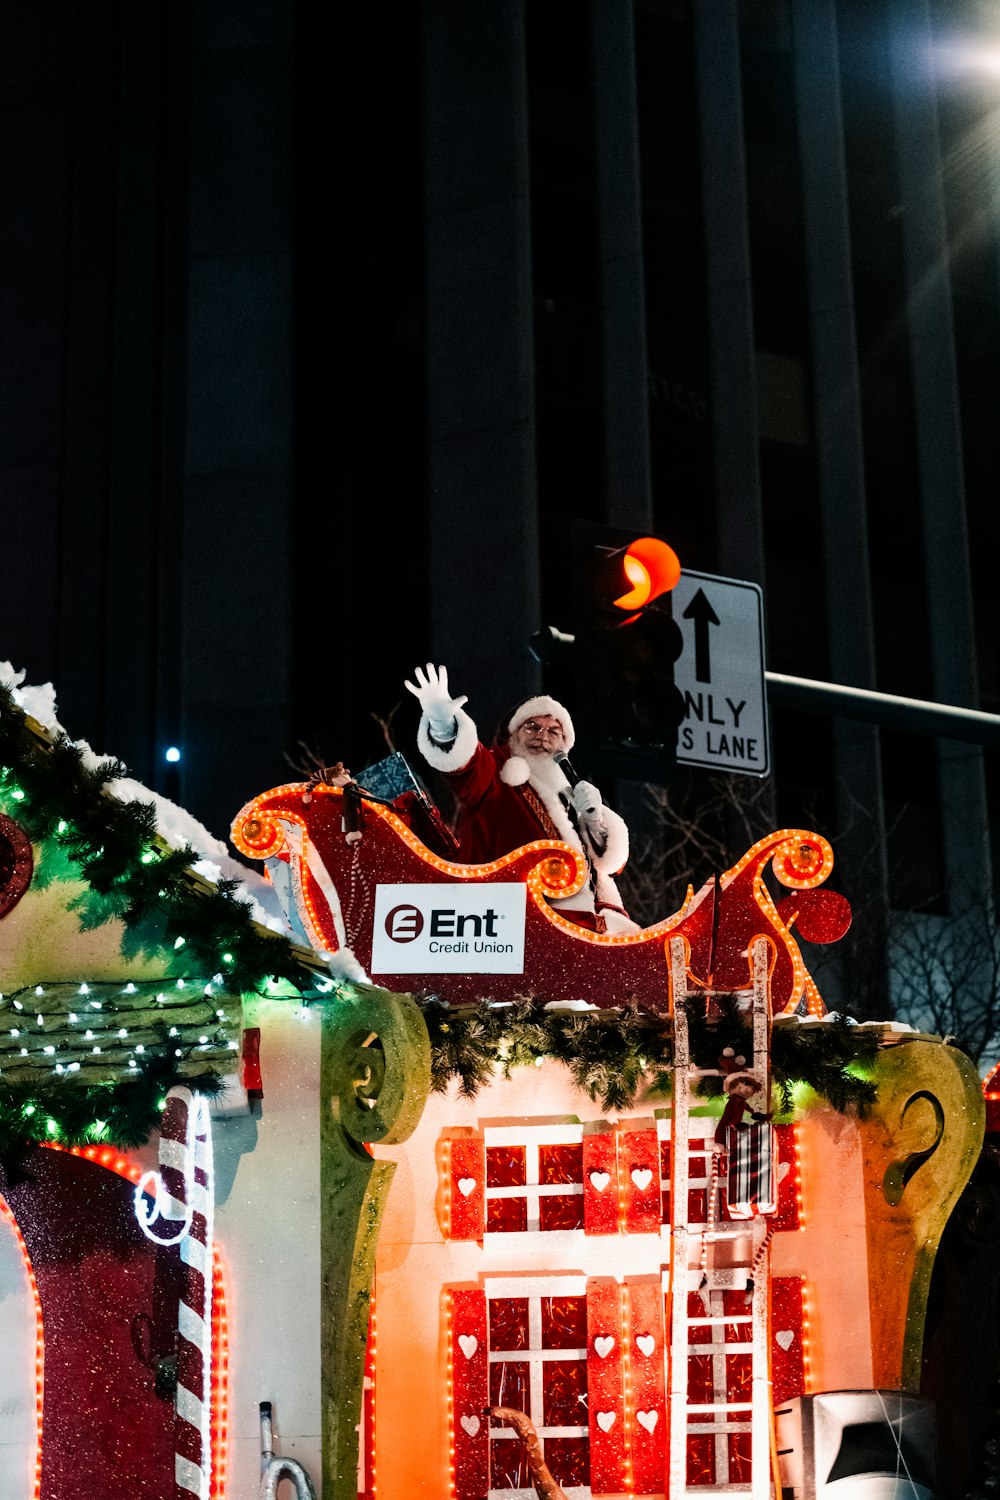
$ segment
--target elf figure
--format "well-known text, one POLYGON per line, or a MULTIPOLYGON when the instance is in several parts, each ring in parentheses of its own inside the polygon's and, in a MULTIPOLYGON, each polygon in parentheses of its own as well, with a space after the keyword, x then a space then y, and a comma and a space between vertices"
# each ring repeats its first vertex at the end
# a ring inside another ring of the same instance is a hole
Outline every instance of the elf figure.
POLYGON ((734 1055, 734 1048, 726 1047, 719 1061, 719 1066, 723 1076, 723 1088, 727 1098, 725 1108, 715 1132, 713 1150, 718 1153, 726 1153, 729 1144, 728 1135, 729 1129, 741 1126, 748 1111, 752 1121, 760 1122, 770 1118, 766 1113, 749 1110, 748 1100, 760 1091, 763 1085, 756 1075, 746 1069, 746 1058, 734 1055))

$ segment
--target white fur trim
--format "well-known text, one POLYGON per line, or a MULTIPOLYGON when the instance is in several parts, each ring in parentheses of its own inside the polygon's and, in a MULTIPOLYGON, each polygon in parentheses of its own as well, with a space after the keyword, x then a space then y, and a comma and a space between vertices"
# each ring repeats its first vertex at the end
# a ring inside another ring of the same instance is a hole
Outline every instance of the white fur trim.
POLYGON ((462 770, 473 758, 478 742, 478 735, 476 727, 470 716, 462 709, 456 711, 456 738, 450 746, 442 746, 431 740, 429 732, 429 722, 425 714, 421 716, 417 736, 418 747, 428 764, 438 771, 451 772, 462 770))
POLYGON ((627 861, 629 853, 629 830, 621 816, 605 805, 602 809, 608 843, 601 855, 594 858, 594 865, 599 874, 614 875, 621 871, 627 861))
POLYGON ((559 792, 562 788, 568 791, 569 785, 564 775, 555 764, 546 758, 547 763, 545 767, 547 774, 544 778, 529 774, 529 783, 542 802, 555 828, 560 839, 577 849, 582 849, 581 841, 559 796, 559 792))
POLYGON ((507 722, 507 732, 511 733, 529 718, 541 715, 549 715, 558 719, 562 725, 564 733, 563 751, 568 754, 575 744, 575 731, 571 717, 563 705, 547 695, 540 695, 528 699, 516 708, 507 722))
POLYGON ((530 778, 530 768, 527 760, 520 756, 511 756, 503 762, 500 771, 500 778, 503 783, 510 786, 517 786, 525 784, 530 778))

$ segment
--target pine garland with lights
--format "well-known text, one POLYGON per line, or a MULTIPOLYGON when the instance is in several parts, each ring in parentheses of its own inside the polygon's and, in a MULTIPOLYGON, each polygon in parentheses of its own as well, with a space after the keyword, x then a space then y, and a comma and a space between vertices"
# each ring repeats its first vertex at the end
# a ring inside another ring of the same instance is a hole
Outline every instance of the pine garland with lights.
POLYGON ((221 879, 214 888, 197 882, 189 869, 198 857, 192 848, 168 849, 157 834, 155 804, 143 801, 119 802, 107 785, 128 772, 116 758, 88 767, 80 747, 63 733, 49 740, 32 729, 9 688, 0 685, 0 796, 34 843, 53 840, 79 868, 89 887, 103 899, 99 922, 119 918, 130 930, 151 919, 161 922, 167 941, 185 945, 188 968, 210 974, 223 969, 228 987, 242 993, 259 992, 269 978, 285 979, 302 992, 315 988, 316 976, 287 937, 261 929, 252 919, 250 904, 234 895, 239 882, 221 879))
POLYGON ((216 1071, 203 1072, 194 1078, 184 1075, 172 1044, 142 1056, 134 1073, 122 1081, 69 1086, 47 1074, 12 1084, 0 1078, 0 1162, 9 1170, 27 1146, 38 1144, 73 1146, 111 1144, 122 1148, 141 1145, 159 1125, 165 1094, 170 1087, 180 1084, 211 1099, 219 1095, 225 1082, 216 1071))
MULTIPOLYGON (((673 1051, 670 1023, 666 1017, 643 1014, 636 1005, 593 1011, 546 1010, 540 1001, 526 997, 501 1007, 486 1000, 472 1007, 453 1008, 434 998, 425 1001, 423 1013, 431 1037, 433 1090, 441 1093, 457 1078, 462 1096, 473 1098, 491 1079, 497 1066, 507 1078, 514 1068, 552 1059, 567 1066, 577 1087, 608 1111, 631 1108, 641 1090, 666 1094, 671 1088, 673 1051)), ((792 1108, 794 1085, 803 1084, 841 1113, 853 1109, 863 1114, 876 1098, 877 1086, 868 1075, 880 1046, 879 1034, 837 1017, 821 1024, 783 1023, 772 1028, 772 1076, 784 1111, 792 1108)), ((709 1019, 692 1008, 689 1018, 692 1060, 699 1068, 716 1068, 723 1049, 730 1045, 737 1054, 749 1055, 752 1048, 751 1032, 733 997, 717 997, 717 1015, 709 1019)), ((722 1094, 722 1078, 702 1079, 701 1091, 706 1098, 722 1094)))

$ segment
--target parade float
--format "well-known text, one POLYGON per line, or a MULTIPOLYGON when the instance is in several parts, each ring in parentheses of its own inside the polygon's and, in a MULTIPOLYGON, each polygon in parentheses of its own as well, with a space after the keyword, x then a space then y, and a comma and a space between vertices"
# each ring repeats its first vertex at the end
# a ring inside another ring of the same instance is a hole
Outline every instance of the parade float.
POLYGON ((12 1500, 162 1500, 289 1493, 387 1500, 698 1494, 885 1496, 934 1493, 932 1412, 918 1394, 926 1301, 938 1240, 981 1151, 985 1104, 976 1068, 953 1046, 895 1023, 862 1026, 828 1015, 799 945, 837 940, 851 915, 827 886, 833 851, 816 832, 780 829, 686 895, 677 913, 635 934, 587 932, 552 906, 586 879, 580 851, 557 840, 538 840, 484 866, 456 864, 445 827, 419 786, 403 791, 392 764, 336 786, 322 776, 262 793, 237 814, 231 834, 241 866, 188 819, 58 732, 52 707, 7 676, 0 706, 0 1136, 2 1163, 0 1490, 12 1500))

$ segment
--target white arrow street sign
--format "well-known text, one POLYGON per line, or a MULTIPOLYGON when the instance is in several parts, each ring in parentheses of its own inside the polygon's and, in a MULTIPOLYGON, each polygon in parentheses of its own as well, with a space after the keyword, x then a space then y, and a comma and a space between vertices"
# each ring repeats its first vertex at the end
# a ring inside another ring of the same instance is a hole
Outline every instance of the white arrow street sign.
POLYGON ((685 698, 686 712, 678 731, 677 763, 761 777, 769 772, 769 748, 763 640, 763 604, 761 587, 752 583, 684 570, 672 594, 673 617, 684 637, 684 646, 675 666, 675 684, 685 698))

